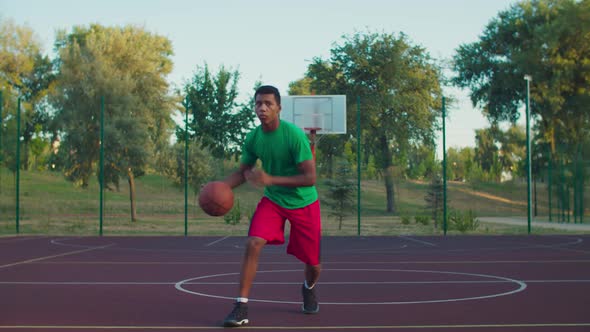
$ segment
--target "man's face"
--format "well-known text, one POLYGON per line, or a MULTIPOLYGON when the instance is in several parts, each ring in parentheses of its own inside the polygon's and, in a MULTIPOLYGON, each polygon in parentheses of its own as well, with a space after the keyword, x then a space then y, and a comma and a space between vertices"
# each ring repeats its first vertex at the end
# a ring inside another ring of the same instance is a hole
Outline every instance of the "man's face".
POLYGON ((278 123, 281 107, 276 101, 274 94, 257 94, 255 102, 255 112, 263 127, 270 128, 274 127, 278 123))

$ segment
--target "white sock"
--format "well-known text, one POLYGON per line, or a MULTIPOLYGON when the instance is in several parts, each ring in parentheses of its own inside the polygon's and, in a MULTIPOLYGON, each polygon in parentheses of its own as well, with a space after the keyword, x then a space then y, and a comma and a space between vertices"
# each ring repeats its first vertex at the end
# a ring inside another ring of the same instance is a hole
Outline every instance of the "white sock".
POLYGON ((248 298, 242 297, 238 297, 236 300, 236 302, 245 303, 249 302, 248 301, 248 298))
POLYGON ((306 288, 311 290, 315 285, 314 283, 311 287, 310 287, 307 282, 307 280, 304 280, 304 284, 306 288))

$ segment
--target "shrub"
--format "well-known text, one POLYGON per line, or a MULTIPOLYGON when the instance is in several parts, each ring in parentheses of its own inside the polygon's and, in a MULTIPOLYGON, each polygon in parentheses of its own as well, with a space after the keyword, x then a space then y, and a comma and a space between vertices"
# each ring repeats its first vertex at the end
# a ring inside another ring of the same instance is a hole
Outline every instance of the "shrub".
POLYGON ((475 231, 479 226, 479 221, 476 216, 474 212, 470 210, 466 212, 462 212, 457 210, 454 210, 449 213, 448 219, 450 228, 458 231, 462 233, 469 231, 475 231))
POLYGON ((417 224, 428 225, 430 221, 430 218, 427 216, 415 216, 415 221, 417 224))
POLYGON ((237 199, 235 204, 229 212, 225 215, 224 216, 224 220, 226 224, 235 225, 239 223, 242 217, 242 213, 239 200, 238 201, 237 199))
POLYGON ((345 161, 339 161, 335 179, 328 179, 325 183, 328 189, 326 200, 322 201, 332 210, 329 215, 337 220, 339 224, 338 229, 341 230, 344 218, 347 216, 352 214, 355 208, 354 201, 354 195, 356 191, 356 187, 354 183, 350 178, 351 174, 351 169, 349 164, 345 161))
POLYGON ((403 225, 409 225, 410 223, 410 217, 408 216, 401 216, 401 221, 403 225))

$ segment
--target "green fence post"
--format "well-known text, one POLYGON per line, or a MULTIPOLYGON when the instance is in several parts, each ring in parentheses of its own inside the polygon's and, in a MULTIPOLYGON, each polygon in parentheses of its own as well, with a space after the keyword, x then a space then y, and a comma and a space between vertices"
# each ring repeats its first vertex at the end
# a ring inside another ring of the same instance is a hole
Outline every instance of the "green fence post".
POLYGON ((551 150, 551 146, 548 146, 548 197, 548 201, 549 207, 548 205, 549 213, 549 221, 552 222, 552 171, 553 155, 551 150))
POLYGON ((104 138, 104 121, 105 105, 105 101, 104 96, 101 96, 100 111, 100 156, 99 167, 100 171, 99 178, 99 192, 100 190, 99 199, 99 235, 102 236, 103 234, 103 221, 104 199, 104 138))
POLYGON ((566 206, 565 206, 567 202, 566 199, 566 194, 565 173, 565 158, 562 158, 561 161, 560 174, 561 178, 561 182, 559 187, 561 188, 561 222, 565 222, 565 214, 566 206))
POLYGON ((2 91, 0 91, 0 194, 2 191, 2 180, 1 182, 2 177, 2 173, 3 155, 2 143, 1 136, 2 138, 3 118, 2 112, 3 110, 3 98, 2 91))
POLYGON ((189 105, 187 100, 185 98, 185 136, 185 150, 184 185, 184 201, 185 199, 184 206, 184 235, 187 236, 188 234, 188 135, 188 121, 189 105))
POLYGON ((361 155, 360 151, 361 147, 361 132, 362 134, 361 125, 360 102, 360 96, 357 96, 357 236, 360 236, 361 230, 361 155))
MULTIPOLYGON (((0 166, 1 168, 3 159, 2 146, 2 137, 3 119, 3 115, 2 117, 3 109, 3 95, 1 90, 0 92, 0 166)), ((0 189, 1 191, 1 186, 0 189)))
POLYGON ((580 195, 580 203, 581 201, 580 208, 580 223, 583 224, 584 222, 584 201, 585 181, 586 177, 585 174, 585 170, 583 157, 582 155, 581 166, 582 172, 580 176, 581 176, 580 187, 581 190, 580 195))
POLYGON ((584 205, 583 197, 584 189, 584 164, 583 157, 581 149, 581 145, 580 144, 579 164, 579 168, 580 170, 578 179, 579 183, 579 207, 578 205, 579 213, 579 221, 581 225, 583 223, 584 205))
POLYGON ((579 191, 578 174, 579 170, 578 165, 579 149, 576 149, 576 157, 574 158, 573 173, 573 191, 574 189, 573 196, 574 200, 573 205, 573 209, 574 223, 578 223, 578 205, 579 191))
POLYGON ((442 100, 442 121, 443 127, 442 125, 443 151, 443 232, 445 236, 447 233, 447 179, 446 172, 447 168, 446 155, 446 111, 445 98, 443 95, 442 100))
POLYGON ((16 155, 16 215, 15 219, 16 223, 16 233, 19 234, 20 232, 20 137, 21 123, 20 125, 21 119, 21 97, 18 97, 17 110, 17 120, 16 155))
POLYGON ((531 161, 531 147, 530 124, 530 83, 533 78, 529 75, 525 75, 524 78, 526 81, 526 140, 527 180, 527 223, 528 233, 531 234, 532 208, 531 197, 532 199, 531 190, 532 166, 531 161))

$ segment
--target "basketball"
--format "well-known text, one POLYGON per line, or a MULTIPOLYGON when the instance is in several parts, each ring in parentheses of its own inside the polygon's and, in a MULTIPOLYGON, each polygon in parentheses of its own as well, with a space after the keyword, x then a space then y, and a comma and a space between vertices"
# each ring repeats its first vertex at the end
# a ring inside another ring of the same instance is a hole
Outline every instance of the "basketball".
POLYGON ((204 212, 211 216, 222 216, 229 212, 233 206, 234 202, 234 195, 232 190, 228 184, 220 181, 211 181, 201 188, 198 199, 199 205, 204 212))

